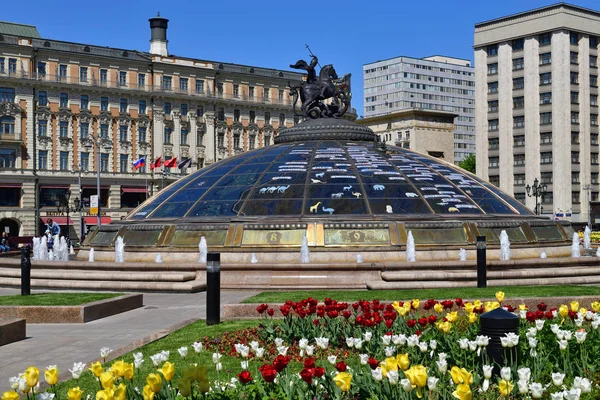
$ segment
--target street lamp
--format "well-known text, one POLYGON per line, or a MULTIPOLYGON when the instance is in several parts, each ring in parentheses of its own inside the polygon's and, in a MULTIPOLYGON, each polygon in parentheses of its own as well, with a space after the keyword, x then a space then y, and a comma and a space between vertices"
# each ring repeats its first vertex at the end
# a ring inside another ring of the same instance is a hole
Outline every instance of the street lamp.
POLYGON ((75 207, 70 207, 69 203, 71 192, 69 189, 63 198, 63 204, 57 203, 57 209, 58 213, 66 213, 67 218, 66 241, 70 246, 70 240, 69 236, 70 232, 69 216, 70 212, 76 212, 80 211, 82 204, 78 196, 74 199, 74 203, 75 207))
POLYGON ((592 221, 591 200, 591 194, 592 186, 589 184, 587 184, 583 186, 582 190, 586 191, 586 199, 588 207, 588 225, 591 230, 592 228, 592 221))
POLYGON ((538 200, 540 198, 547 192, 547 184, 541 184, 540 186, 538 179, 534 178, 533 186, 527 185, 526 188, 527 195, 530 197, 535 197, 535 215, 539 215, 540 212, 539 207, 540 204, 538 200))
POLYGON ((97 173, 97 195, 98 199, 97 216, 97 227, 99 228, 101 225, 100 198, 100 180, 101 170, 100 147, 100 142, 103 141, 103 147, 107 150, 112 149, 112 146, 110 145, 108 140, 102 140, 103 138, 99 137, 95 140, 92 138, 88 138, 88 142, 83 146, 89 149, 96 147, 97 173))

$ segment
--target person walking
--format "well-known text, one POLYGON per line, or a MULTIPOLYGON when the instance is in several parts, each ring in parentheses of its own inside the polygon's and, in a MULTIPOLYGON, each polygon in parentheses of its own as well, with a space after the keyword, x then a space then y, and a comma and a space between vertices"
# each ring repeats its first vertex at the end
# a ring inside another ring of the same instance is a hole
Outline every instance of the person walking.
POLYGON ((7 233, 4 230, 0 239, 0 252, 2 252, 2 253, 10 251, 10 247, 8 241, 7 233))

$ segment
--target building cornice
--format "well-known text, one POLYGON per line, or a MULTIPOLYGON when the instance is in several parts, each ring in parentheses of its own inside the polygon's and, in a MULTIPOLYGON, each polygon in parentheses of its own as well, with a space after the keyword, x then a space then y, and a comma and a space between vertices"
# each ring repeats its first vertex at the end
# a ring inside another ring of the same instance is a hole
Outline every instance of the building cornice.
POLYGON ((370 125, 376 123, 382 123, 396 121, 400 119, 405 119, 409 117, 417 118, 415 117, 436 117, 447 118, 452 121, 459 115, 451 112, 420 109, 411 109, 406 109, 397 111, 383 115, 380 115, 358 119, 355 122, 360 125, 370 125))

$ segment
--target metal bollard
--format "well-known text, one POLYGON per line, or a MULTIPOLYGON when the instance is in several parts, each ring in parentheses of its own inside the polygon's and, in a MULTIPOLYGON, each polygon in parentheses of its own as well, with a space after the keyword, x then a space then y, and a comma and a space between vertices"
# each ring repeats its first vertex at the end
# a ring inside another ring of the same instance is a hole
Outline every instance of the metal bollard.
POLYGON ((480 316, 480 334, 490 337, 490 342, 486 349, 489 359, 488 363, 494 366, 493 373, 498 375, 500 368, 508 364, 517 365, 517 352, 518 346, 506 348, 502 347, 500 338, 505 337, 506 334, 511 332, 518 335, 519 331, 519 317, 511 313, 500 307, 489 312, 485 313, 480 316))
POLYGON ((207 275, 206 308, 206 321, 207 325, 214 325, 220 323, 220 253, 207 253, 207 268, 206 266, 207 275))
POLYGON ((21 248, 21 295, 30 295, 31 266, 31 262, 30 258, 31 254, 31 249, 29 245, 28 245, 21 248))
POLYGON ((477 240, 476 244, 477 250, 477 288, 487 288, 486 263, 486 236, 477 236, 477 240))

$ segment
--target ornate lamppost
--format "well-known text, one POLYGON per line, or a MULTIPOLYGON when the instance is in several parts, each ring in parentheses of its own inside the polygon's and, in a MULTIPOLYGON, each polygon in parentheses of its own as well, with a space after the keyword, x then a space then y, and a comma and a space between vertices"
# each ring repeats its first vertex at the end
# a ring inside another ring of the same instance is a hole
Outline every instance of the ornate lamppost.
POLYGON ((67 219, 67 224, 66 235, 65 235, 67 243, 70 245, 70 240, 69 236, 70 230, 69 228, 70 212, 78 212, 81 210, 82 206, 81 200, 77 196, 74 200, 74 207, 71 207, 69 203, 71 192, 69 189, 64 197, 62 203, 57 203, 57 211, 60 213, 66 213, 67 219))
POLYGON ((538 178, 534 178, 533 186, 527 185, 526 188, 527 195, 530 197, 535 197, 535 214, 538 215, 540 214, 540 202, 537 200, 547 193, 547 184, 539 184, 538 178))

